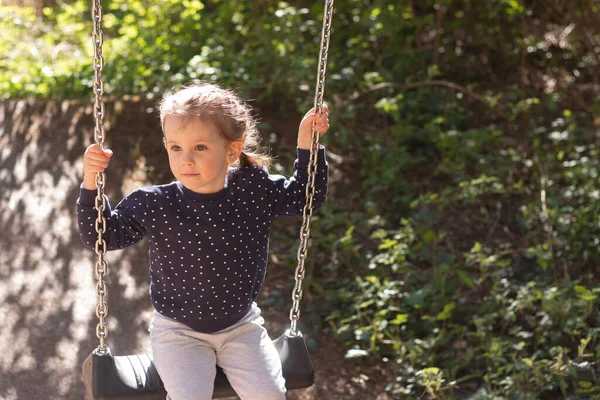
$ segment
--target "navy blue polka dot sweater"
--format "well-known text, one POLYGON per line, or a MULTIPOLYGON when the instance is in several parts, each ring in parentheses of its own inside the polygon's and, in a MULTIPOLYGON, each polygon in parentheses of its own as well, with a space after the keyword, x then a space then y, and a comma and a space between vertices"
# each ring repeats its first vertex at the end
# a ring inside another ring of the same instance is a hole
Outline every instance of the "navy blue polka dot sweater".
MULTIPOLYGON (((267 266, 270 228, 276 217, 301 216, 305 202, 305 190, 308 179, 309 150, 298 149, 294 175, 289 180, 280 175, 271 175, 264 168, 258 167, 232 169, 227 177, 224 190, 211 194, 197 194, 178 182, 141 188, 127 195, 112 211, 108 202, 105 212, 108 228, 104 236, 109 251, 125 248, 138 242, 145 237, 149 238, 150 282, 150 295, 154 308, 165 316, 184 323, 196 331, 210 333, 224 329, 236 323, 246 314, 258 295, 264 280, 267 266)), ((96 191, 81 188, 77 209, 79 229, 82 240, 87 247, 94 248, 97 235, 95 228, 97 213, 94 207, 96 191)), ((324 202, 327 194, 328 170, 324 147, 318 151, 317 177, 313 207, 317 210, 324 202)))

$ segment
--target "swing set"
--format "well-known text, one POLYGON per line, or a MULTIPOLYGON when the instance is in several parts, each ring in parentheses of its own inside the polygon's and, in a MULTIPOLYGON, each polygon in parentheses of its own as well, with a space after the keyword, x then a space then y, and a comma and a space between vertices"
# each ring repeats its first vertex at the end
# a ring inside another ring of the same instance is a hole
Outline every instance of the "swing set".
MULTIPOLYGON (((98 235, 95 247, 97 258, 95 269, 97 278, 96 293, 98 300, 96 315, 99 320, 95 331, 100 344, 83 363, 82 372, 86 393, 90 400, 108 400, 117 399, 140 400, 164 400, 166 395, 165 388, 155 367, 151 354, 113 356, 105 342, 108 335, 108 328, 105 320, 108 314, 108 308, 105 298, 107 294, 107 285, 104 278, 108 271, 108 266, 105 260, 106 244, 103 238, 107 225, 103 213, 106 206, 104 192, 106 177, 104 173, 97 173, 95 182, 97 190, 95 205, 97 216, 95 228, 98 235)), ((297 326, 300 315, 300 303, 302 296, 302 284, 304 276, 313 200, 315 192, 315 182, 319 136, 313 127, 306 192, 306 202, 303 212, 303 221, 300 231, 300 242, 297 254, 298 263, 295 272, 295 284, 292 295, 293 304, 290 313, 290 328, 278 338, 273 341, 279 354, 287 389, 297 389, 309 387, 314 383, 314 371, 304 339, 297 326)), ((104 104, 101 99, 104 92, 104 82, 102 76, 104 61, 102 50, 103 43, 102 20, 102 0, 93 0, 92 10, 95 77, 93 86, 94 96, 95 125, 94 134, 96 144, 103 148, 105 133, 103 124, 104 116, 104 104)), ((314 107, 321 113, 325 86, 326 68, 334 0, 325 0, 314 107)), ((213 398, 222 398, 236 395, 223 370, 217 366, 213 398)))

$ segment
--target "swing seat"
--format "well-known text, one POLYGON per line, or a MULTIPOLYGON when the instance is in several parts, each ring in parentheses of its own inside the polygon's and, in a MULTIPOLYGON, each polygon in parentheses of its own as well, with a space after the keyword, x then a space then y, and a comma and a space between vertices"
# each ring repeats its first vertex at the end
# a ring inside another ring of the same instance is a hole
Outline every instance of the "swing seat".
MULTIPOLYGON (((86 393, 90 400, 109 400, 116 399, 139 400, 166 400, 166 391, 154 365, 153 359, 151 354, 120 356, 114 356, 109 352, 105 355, 99 355, 94 351, 85 361, 82 368, 86 393)), ((305 342, 301 334, 293 337, 284 334, 273 341, 278 352, 282 365, 283 374, 288 390, 310 387, 314 382, 314 371, 305 342)), ((215 381, 213 398, 237 396, 222 369, 218 366, 215 381)))

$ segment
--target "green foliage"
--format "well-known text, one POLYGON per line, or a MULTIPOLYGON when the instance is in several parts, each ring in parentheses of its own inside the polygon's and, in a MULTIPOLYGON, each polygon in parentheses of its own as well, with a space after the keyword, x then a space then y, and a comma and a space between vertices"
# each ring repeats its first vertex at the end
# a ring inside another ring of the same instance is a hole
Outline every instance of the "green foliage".
MULTIPOLYGON (((324 267, 307 276, 307 293, 328 299, 323 315, 348 346, 347 358, 359 363, 379 361, 396 373, 387 390, 400 398, 489 399, 592 398, 600 396, 597 360, 600 356, 599 282, 600 193, 597 185, 600 157, 598 148, 600 64, 599 7, 593 2, 491 0, 484 2, 463 1, 350 0, 337 3, 329 57, 326 97, 334 100, 332 132, 325 137, 343 161, 334 165, 350 177, 350 184, 339 186, 313 223, 313 244, 324 267)), ((151 0, 141 1, 112 0, 105 5, 106 92, 113 95, 136 94, 152 97, 188 79, 215 79, 255 99, 258 106, 290 114, 311 104, 323 6, 320 2, 151 0)), ((0 96, 87 97, 91 92, 91 53, 88 4, 79 0, 45 11, 45 20, 36 22, 29 10, 0 7, 0 53, 8 55, 0 60, 0 96)))
MULTIPOLYGON (((464 70, 480 53, 444 55, 444 65, 430 65, 424 73, 414 72, 399 82, 447 77, 464 79, 486 95, 487 106, 465 108, 465 95, 424 83, 400 94, 391 90, 373 98, 366 112, 372 120, 385 115, 385 131, 356 138, 349 151, 361 150, 362 196, 370 202, 347 223, 356 237, 370 235, 379 245, 363 249, 364 271, 350 283, 332 279, 326 286, 330 302, 336 310, 328 316, 331 325, 349 343, 351 354, 396 360, 397 379, 388 389, 403 398, 418 398, 423 392, 434 398, 502 398, 529 399, 566 397, 589 398, 600 395, 596 358, 600 349, 598 312, 600 284, 593 272, 598 264, 597 178, 598 160, 595 127, 589 123, 585 110, 572 106, 570 89, 550 93, 519 85, 518 70, 514 75, 516 84, 495 87, 482 77, 486 70, 493 76, 512 63, 518 64, 519 48, 509 48, 514 41, 491 42, 498 33, 518 38, 521 33, 485 21, 493 15, 482 9, 473 10, 481 23, 468 28, 459 6, 453 7, 455 19, 446 23, 456 31, 444 40, 468 35, 498 52, 484 54, 496 58, 475 69, 464 70), (365 215, 372 215, 368 224, 363 223, 365 215)), ((566 66, 551 56, 566 51, 548 44, 538 32, 528 32, 533 48, 527 48, 528 62, 545 72, 544 82, 566 66), (534 55, 541 49, 547 51, 543 60, 534 55)), ((590 49, 570 40, 567 59, 587 59, 590 49)), ((509 22, 523 13, 522 2, 497 2, 504 5, 509 22)), ((382 82, 379 72, 363 76, 367 85, 382 82)), ((422 14, 421 25, 431 29, 430 15, 422 14)), ((598 107, 599 99, 588 91, 591 107, 598 107)), ((553 17, 528 5, 541 19, 553 17)))
POLYGON ((55 97, 59 98, 79 95, 91 85, 91 78, 88 70, 91 70, 91 57, 84 53, 84 43, 91 41, 87 36, 88 25, 75 19, 73 15, 86 11, 84 3, 76 3, 65 7, 62 13, 56 13, 50 8, 45 9, 45 15, 62 28, 54 30, 55 26, 37 23, 32 9, 0 6, 0 29, 3 33, 0 37, 0 72, 0 98, 35 96, 39 98, 55 97))
MULTIPOLYGON (((103 20, 105 93, 114 95, 137 94, 152 97, 191 79, 217 80, 227 86, 235 87, 248 94, 255 90, 257 100, 285 100, 297 102, 299 94, 304 102, 313 86, 320 30, 312 16, 319 13, 319 7, 298 8, 282 2, 246 2, 218 1, 207 4, 197 0, 155 0, 137 1, 111 0, 103 8, 103 20)), ((0 66, 0 85, 4 97, 24 97, 32 95, 43 98, 86 97, 91 91, 93 72, 91 65, 92 56, 90 11, 86 1, 78 0, 72 3, 62 3, 55 9, 46 8, 44 20, 36 23, 32 10, 0 7, 3 32, 8 32, 0 41, 0 50, 5 50, 12 61, 0 66), (17 43, 17 48, 9 51, 17 43)))

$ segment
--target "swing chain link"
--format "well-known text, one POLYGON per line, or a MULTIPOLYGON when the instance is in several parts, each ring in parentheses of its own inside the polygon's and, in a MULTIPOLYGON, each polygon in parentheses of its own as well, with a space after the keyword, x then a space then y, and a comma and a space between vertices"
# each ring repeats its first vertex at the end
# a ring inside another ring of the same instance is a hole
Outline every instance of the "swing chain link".
MULTIPOLYGON (((95 271, 97 279, 96 292, 98 299, 96 312, 99 322, 96 327, 96 335, 99 341, 99 345, 95 351, 98 355, 105 355, 109 353, 105 340, 108 335, 108 329, 105 319, 108 314, 108 308, 105 298, 107 294, 107 286, 104 279, 108 272, 108 266, 105 260, 106 243, 102 236, 106 232, 107 224, 103 214, 107 204, 104 193, 106 178, 105 173, 101 172, 96 175, 95 183, 97 191, 95 202, 95 207, 97 211, 97 216, 95 227, 98 236, 95 246, 95 252, 97 256, 97 261, 95 265, 95 271)), ((102 98, 104 91, 104 83, 102 77, 102 72, 104 65, 104 58, 102 52, 103 41, 102 22, 102 7, 101 0, 93 0, 92 8, 93 30, 92 40, 94 49, 93 64, 95 75, 93 85, 94 97, 94 117, 95 121, 94 136, 97 145, 103 148, 105 137, 104 122, 104 105, 102 98)))
MULTIPOLYGON (((300 231, 300 243, 297 254, 298 263, 295 272, 295 284, 292 295, 293 304, 290 313, 290 318, 291 324, 290 329, 286 332, 288 336, 294 337, 299 335, 297 324, 300 316, 300 302, 302 298, 302 285, 305 273, 305 263, 307 256, 308 241, 310 233, 310 223, 313 211, 313 201, 315 193, 315 179, 317 171, 317 159, 320 135, 315 129, 315 123, 313 122, 308 171, 308 182, 306 188, 306 202, 303 211, 303 222, 300 231)), ((326 68, 329 45, 334 0, 326 0, 324 12, 319 59, 314 107, 321 115, 322 113, 326 73, 326 68)))

